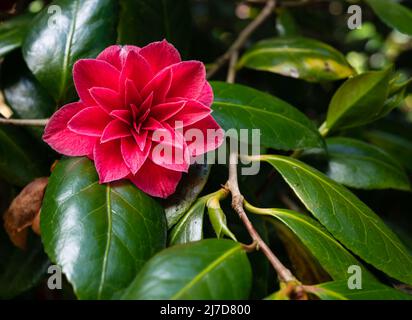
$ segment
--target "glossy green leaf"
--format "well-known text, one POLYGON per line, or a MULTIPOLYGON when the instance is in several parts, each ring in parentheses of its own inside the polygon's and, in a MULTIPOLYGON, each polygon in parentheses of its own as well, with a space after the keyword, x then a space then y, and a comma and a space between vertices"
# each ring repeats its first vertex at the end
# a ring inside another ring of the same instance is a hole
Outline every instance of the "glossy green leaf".
POLYGON ((130 183, 125 181, 111 184, 99 184, 98 177, 92 162, 86 158, 62 159, 55 168, 50 178, 43 203, 41 214, 41 224, 42 236, 45 249, 52 261, 60 265, 67 278, 72 285, 77 296, 82 299, 106 299, 111 298, 129 285, 146 261, 155 253, 165 247, 166 237, 166 223, 164 211, 157 202, 130 183))
POLYGON ((197 241, 203 239, 203 220, 205 208, 208 197, 202 197, 197 200, 172 229, 170 233, 169 240, 170 245, 181 244, 197 241))
POLYGON ((366 124, 375 120, 386 114, 388 110, 384 107, 385 101, 388 96, 390 76, 390 69, 382 71, 373 71, 364 73, 349 79, 336 91, 330 103, 327 115, 326 124, 326 129, 347 128, 354 127, 366 124))
POLYGON ((309 211, 327 228, 330 233, 346 247, 364 260, 392 277, 409 284, 412 284, 412 275, 409 271, 412 267, 412 257, 406 248, 397 237, 382 221, 374 212, 347 189, 329 178, 320 172, 298 160, 289 157, 273 155, 259 157, 274 166, 280 173, 309 211))
POLYGON ((123 295, 123 299, 217 299, 244 299, 248 298, 251 285, 251 268, 247 257, 241 245, 233 241, 228 240, 208 239, 192 243, 174 246, 162 251, 152 258, 145 266, 123 295))
POLYGON ((143 46, 151 42, 166 39, 173 44, 184 53, 188 49, 191 39, 191 15, 189 1, 185 0, 120 0, 120 5, 121 9, 120 14, 118 30, 118 41, 123 44, 133 44, 143 46))
POLYGON ((305 290, 317 296, 323 300, 412 300, 412 296, 390 287, 384 285, 374 281, 370 282, 362 282, 362 289, 349 289, 347 281, 335 281, 321 284, 314 286, 306 286, 305 290))
POLYGON ((372 143, 378 146, 383 149, 387 152, 406 168, 412 172, 412 139, 409 140, 399 135, 382 131, 376 130, 364 132, 364 137, 372 143))
POLYGON ((40 238, 32 233, 28 238, 28 246, 24 251, 14 246, 9 240, 3 230, 0 230, 0 299, 8 299, 16 296, 28 290, 40 282, 41 280, 46 274, 47 267, 50 263, 43 249, 40 238))
POLYGON ((287 103, 273 96, 245 86, 236 84, 229 84, 221 82, 212 82, 212 86, 214 91, 213 115, 217 122, 226 130, 235 129, 239 132, 240 129, 260 129, 260 140, 262 145, 278 149, 287 150, 311 147, 323 147, 323 141, 313 123, 302 113, 287 103))
POLYGON ((117 3, 111 0, 90 0, 86 1, 76 0, 58 0, 52 3, 60 8, 46 6, 35 18, 23 45, 23 54, 29 68, 40 82, 53 96, 58 103, 62 103, 73 96, 72 66, 79 58, 93 58, 108 46, 116 42, 116 25, 117 3))
POLYGON ((25 14, 4 22, 0 22, 0 57, 4 55, 21 46, 23 40, 28 30, 29 24, 33 17, 33 14, 25 14))
POLYGON ((327 175, 332 179, 340 183, 351 187, 365 189, 381 189, 390 188, 402 190, 410 190, 410 183, 408 177, 400 164, 395 159, 382 149, 367 143, 357 140, 349 138, 337 137, 339 138, 331 138, 326 140, 328 149, 329 163, 328 161, 327 175))
POLYGON ((406 7, 392 0, 365 0, 373 10, 385 24, 403 33, 407 34, 412 35, 412 11, 406 7))
POLYGON ((47 162, 43 154, 39 150, 37 145, 30 135, 23 130, 23 128, 18 128, 4 125, 0 127, 0 177, 11 184, 22 187, 29 183, 37 177, 48 174, 48 169, 47 162))
POLYGON ((2 77, 2 87, 6 101, 12 110, 14 115, 19 118, 33 119, 40 118, 48 118, 55 110, 55 104, 52 97, 47 92, 38 82, 29 71, 21 59, 20 55, 10 55, 5 58, 2 66, 2 70, 4 73, 2 77))
POLYGON ((184 215, 195 201, 203 189, 208 179, 212 165, 206 164, 195 164, 190 167, 189 172, 183 176, 175 192, 168 198, 164 201, 163 206, 165 209, 166 217, 169 229, 178 222, 180 218, 184 215))
MULTIPOLYGON (((4 96, 7 103, 13 111, 13 118, 34 119, 41 119, 48 118, 55 110, 55 103, 53 99, 30 72, 24 62, 20 54, 16 55, 11 54, 6 57, 2 65, 2 87, 4 96)), ((30 131, 34 133, 37 137, 41 138, 44 128, 38 127, 29 127, 30 131)))
MULTIPOLYGON (((278 209, 259 209, 260 214, 271 216, 283 223, 297 236, 319 262, 321 266, 325 269, 334 280, 346 279, 351 275, 347 273, 350 265, 357 265, 361 266, 361 263, 340 244, 326 229, 315 220, 303 214, 294 212, 290 210, 278 209)), ((362 266, 362 274, 364 279, 374 279, 374 277, 362 266)))
POLYGON ((267 71, 290 77, 297 78, 312 82, 331 81, 346 78, 354 74, 354 71, 342 54, 332 47, 319 41, 313 39, 300 37, 283 37, 260 41, 252 46, 242 57, 239 62, 238 67, 246 67, 258 70, 267 71))

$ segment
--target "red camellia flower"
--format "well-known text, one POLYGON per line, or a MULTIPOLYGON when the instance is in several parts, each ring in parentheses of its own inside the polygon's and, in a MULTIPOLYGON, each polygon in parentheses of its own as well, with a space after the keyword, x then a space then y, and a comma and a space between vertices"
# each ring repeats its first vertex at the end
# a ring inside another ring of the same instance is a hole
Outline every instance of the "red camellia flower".
POLYGON ((174 192, 183 172, 187 172, 192 158, 218 148, 223 140, 223 132, 210 114, 213 92, 206 78, 204 65, 197 61, 182 61, 177 50, 166 41, 152 43, 142 48, 131 46, 112 46, 107 48, 95 59, 82 59, 76 62, 73 69, 74 83, 81 101, 65 105, 54 114, 46 127, 43 139, 57 152, 70 156, 87 156, 94 161, 101 184, 125 178, 129 179, 139 188, 150 195, 165 198, 174 192), (187 133, 194 129, 203 134, 203 139, 193 139, 187 133), (212 140, 207 138, 211 130, 217 132, 212 140), (167 146, 173 146, 173 153, 165 152, 167 146), (163 152, 159 152, 159 147, 163 147, 163 152))

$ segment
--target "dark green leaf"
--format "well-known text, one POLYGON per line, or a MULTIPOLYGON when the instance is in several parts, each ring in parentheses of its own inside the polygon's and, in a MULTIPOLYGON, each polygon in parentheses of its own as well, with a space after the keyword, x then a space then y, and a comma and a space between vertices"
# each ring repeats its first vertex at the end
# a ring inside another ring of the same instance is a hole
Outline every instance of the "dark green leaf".
POLYGON ((187 50, 191 40, 191 15, 189 2, 186 0, 120 0, 120 4, 121 8, 118 31, 118 41, 123 44, 133 44, 143 46, 151 42, 166 39, 184 52, 187 50))
MULTIPOLYGON (((361 266, 361 263, 354 257, 321 225, 315 220, 305 215, 288 210, 280 209, 260 209, 261 213, 275 218, 280 221, 293 231, 294 233, 310 251, 334 280, 348 279, 348 267, 352 265, 357 265, 361 266)), ((374 279, 374 277, 363 267, 362 273, 363 279, 374 279)))
POLYGON ((59 104, 73 96, 72 66, 79 58, 93 58, 105 48, 116 42, 116 26, 117 2, 110 0, 90 0, 86 1, 76 0, 58 0, 52 3, 60 8, 61 14, 52 10, 48 12, 49 7, 45 7, 35 18, 23 45, 23 51, 24 57, 30 69, 40 82, 53 96, 59 104))
POLYGON ((347 128, 354 127, 366 124, 375 120, 386 114, 388 110, 384 106, 385 101, 388 96, 390 75, 390 69, 382 71, 374 71, 364 73, 349 79, 336 91, 330 103, 327 115, 326 124, 326 129, 347 128))
POLYGON ((412 296, 374 281, 370 282, 362 282, 362 289, 349 289, 347 281, 335 281, 312 286, 308 286, 305 288, 307 292, 314 294, 323 300, 412 300, 412 296))
POLYGON ((30 135, 26 133, 23 129, 9 126, 0 126, 0 177, 11 184, 23 187, 37 177, 48 174, 47 163, 43 155, 39 150, 37 145, 30 135))
POLYGON ((124 299, 226 299, 244 299, 248 298, 251 285, 251 268, 247 257, 241 245, 233 241, 228 240, 208 239, 197 242, 174 246, 160 252, 148 262, 123 295, 124 299))
POLYGON ((0 57, 4 55, 21 46, 23 40, 28 30, 29 23, 33 18, 32 14, 25 14, 4 22, 0 22, 0 57))
POLYGON ((132 184, 125 182, 101 185, 92 162, 86 158, 62 159, 55 168, 50 178, 43 204, 41 215, 41 224, 42 236, 46 251, 53 262, 59 264, 72 285, 77 296, 82 299, 109 299, 127 287, 146 261, 155 253, 165 247, 166 238, 166 221, 162 207, 132 184))
POLYGON ((393 0, 366 0, 366 1, 385 24, 403 33, 407 34, 412 35, 412 11, 406 7, 400 4, 393 0))
POLYGON ((208 179, 212 165, 206 164, 193 164, 190 168, 188 173, 184 175, 177 188, 174 194, 167 198, 163 204, 169 229, 179 221, 179 220, 188 210, 195 201, 205 185, 208 179))
POLYGON ((170 245, 181 244, 197 241, 203 239, 203 222, 204 212, 206 204, 208 197, 202 197, 197 200, 172 229, 169 237, 169 241, 170 245))
POLYGON ((254 45, 244 54, 239 62, 238 67, 246 67, 258 70, 267 71, 312 82, 327 81, 331 81, 346 78, 354 74, 354 71, 342 54, 330 46, 314 39, 298 37, 280 37, 282 38, 269 39, 261 41, 254 45))
POLYGON ((235 129, 239 131, 241 129, 259 129, 261 134, 260 137, 262 145, 278 149, 287 150, 311 147, 323 147, 323 141, 313 123, 302 113, 287 103, 273 96, 245 86, 220 82, 212 82, 215 99, 212 108, 214 110, 213 115, 218 123, 226 130, 235 129))
POLYGON ((32 234, 28 239, 29 246, 24 250, 22 250, 14 246, 7 238, 2 229, 0 232, 0 299, 8 299, 16 296, 28 290, 37 284, 43 277, 46 273, 47 266, 49 265, 49 261, 46 254, 45 254, 39 237, 32 234))
POLYGON ((408 178, 401 165, 387 153, 381 149, 372 145, 355 139, 338 137, 340 138, 331 138, 326 140, 328 149, 329 160, 327 172, 327 175, 334 180, 350 187, 365 189, 381 189, 390 188, 404 190, 410 190, 410 184, 408 178))
MULTIPOLYGON (((4 95, 7 103, 13 111, 13 118, 36 119, 48 118, 55 111, 55 103, 52 97, 47 92, 38 82, 27 68, 20 55, 8 55, 5 59, 2 65, 2 86, 4 95)), ((43 133, 43 128, 37 127, 30 127, 30 131, 34 133, 37 137, 41 137, 43 133)))
POLYGON ((398 238, 382 221, 375 213, 346 188, 335 182, 317 170, 293 158, 283 156, 267 155, 260 158, 270 163, 277 169, 307 208, 328 230, 333 236, 349 249, 367 262, 391 276, 408 284, 412 284, 412 275, 408 270, 412 270, 412 257, 398 238))
POLYGON ((404 138, 404 137, 390 133, 377 130, 364 132, 364 136, 372 143, 378 146, 383 149, 387 152, 406 168, 412 172, 412 141, 404 138))

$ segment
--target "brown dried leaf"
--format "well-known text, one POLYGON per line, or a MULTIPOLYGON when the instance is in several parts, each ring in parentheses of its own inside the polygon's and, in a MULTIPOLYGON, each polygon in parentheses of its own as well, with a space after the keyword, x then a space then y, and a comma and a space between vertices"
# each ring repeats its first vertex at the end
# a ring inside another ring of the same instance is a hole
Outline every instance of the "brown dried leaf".
POLYGON ((41 177, 43 178, 38 178, 29 183, 12 202, 9 208, 4 215, 4 227, 14 245, 22 249, 26 246, 28 227, 32 226, 33 230, 38 234, 40 233, 39 226, 39 214, 44 194, 48 181, 48 177, 41 177))

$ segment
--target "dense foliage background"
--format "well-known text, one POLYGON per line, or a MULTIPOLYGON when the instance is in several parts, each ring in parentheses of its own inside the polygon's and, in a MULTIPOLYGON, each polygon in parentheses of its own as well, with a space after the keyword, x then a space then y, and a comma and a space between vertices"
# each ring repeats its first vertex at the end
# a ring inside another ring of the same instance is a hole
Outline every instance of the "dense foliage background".
MULTIPOLYGON (((228 58, 211 78, 215 96, 213 116, 224 129, 260 128, 262 145, 261 170, 257 176, 239 176, 239 188, 247 201, 245 207, 251 221, 263 240, 297 279, 289 282, 278 276, 262 251, 243 245, 251 243, 251 237, 231 205, 227 190, 220 187, 228 181, 227 165, 194 166, 182 181, 176 193, 164 202, 151 198, 127 182, 100 186, 92 162, 85 158, 60 158, 41 140, 42 126, 16 126, 0 123, 0 211, 5 213, 5 228, 0 230, 0 298, 83 299, 264 299, 312 298, 331 299, 410 299, 412 280, 411 194, 412 148, 412 98, 409 79, 412 75, 412 6, 408 1, 376 0, 352 1, 278 0, 274 9, 241 45, 235 83, 226 83, 228 58), (62 290, 49 290, 47 269, 52 262, 60 266, 65 276, 62 290), (358 4, 362 11, 362 26, 352 31, 348 26, 348 6, 358 4), (348 280, 352 274, 347 268, 357 265, 362 271, 362 290, 348 289, 348 280), (7 209, 22 189, 36 178, 51 176, 42 202, 46 180, 39 180, 7 209), (38 225, 40 205, 40 237, 38 225)), ((267 1, 193 0, 58 0, 51 3, 47 1, 2 1, 0 8, 1 114, 6 119, 46 119, 63 104, 77 99, 72 80, 72 65, 80 58, 93 57, 113 43, 141 45, 166 38, 178 48, 183 58, 203 61, 211 71, 216 65, 216 59, 227 51, 247 25, 261 13, 267 1)))

